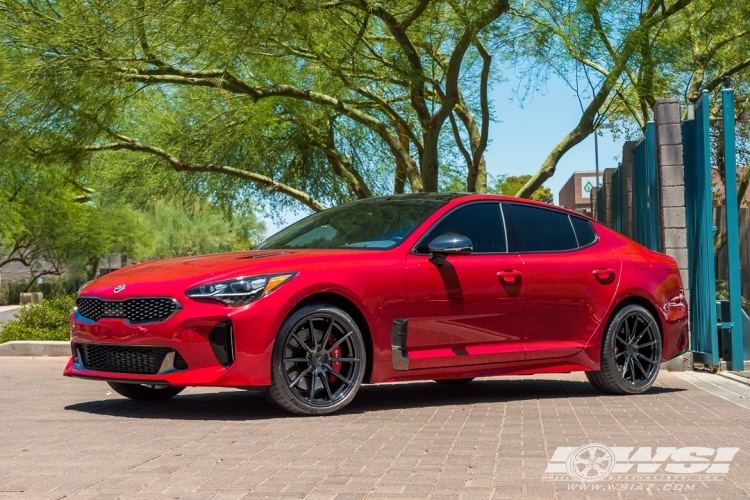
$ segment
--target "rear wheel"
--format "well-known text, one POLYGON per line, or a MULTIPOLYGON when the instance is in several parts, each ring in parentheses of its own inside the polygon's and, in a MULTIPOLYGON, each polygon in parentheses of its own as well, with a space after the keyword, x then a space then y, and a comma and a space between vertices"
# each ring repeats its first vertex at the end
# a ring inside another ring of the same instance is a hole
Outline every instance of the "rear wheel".
POLYGON ((596 389, 602 392, 614 394, 639 394, 648 390, 656 379, 660 366, 662 351, 661 335, 656 321, 649 311, 640 305, 628 304, 616 311, 607 328, 603 340, 600 370, 586 373, 588 379, 596 389))
POLYGON ((136 384, 128 383, 107 382, 114 391, 123 396, 134 400, 145 401, 163 401, 171 398, 183 391, 185 387, 179 387, 168 385, 136 384))
POLYGON ((357 393, 362 382, 366 358, 365 344, 358 325, 345 311, 328 304, 318 303, 303 307, 290 316, 282 326, 274 348, 272 364, 272 382, 265 392, 268 399, 283 409, 297 414, 308 415, 319 415, 332 413, 348 405, 357 393))

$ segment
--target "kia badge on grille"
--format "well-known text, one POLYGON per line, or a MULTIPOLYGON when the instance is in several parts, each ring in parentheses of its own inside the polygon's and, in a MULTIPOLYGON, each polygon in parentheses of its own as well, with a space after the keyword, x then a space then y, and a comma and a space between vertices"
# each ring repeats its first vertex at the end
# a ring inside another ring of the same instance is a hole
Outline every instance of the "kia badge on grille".
POLYGON ((121 284, 114 288, 114 293, 118 293, 124 289, 126 285, 125 284, 121 284))

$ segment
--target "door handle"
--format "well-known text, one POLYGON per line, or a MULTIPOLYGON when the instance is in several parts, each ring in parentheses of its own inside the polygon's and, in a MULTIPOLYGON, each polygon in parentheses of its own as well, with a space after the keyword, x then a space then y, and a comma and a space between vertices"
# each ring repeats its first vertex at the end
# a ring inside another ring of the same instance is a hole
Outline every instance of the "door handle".
POLYGON ((519 271, 515 270, 507 270, 505 271, 501 271, 497 273, 497 277, 501 280, 507 281, 511 283, 515 282, 516 278, 520 278, 523 274, 519 271))
POLYGON ((598 277, 607 276, 613 276, 615 275, 615 271, 613 269, 609 268, 599 268, 601 269, 596 269, 592 271, 593 275, 598 277))

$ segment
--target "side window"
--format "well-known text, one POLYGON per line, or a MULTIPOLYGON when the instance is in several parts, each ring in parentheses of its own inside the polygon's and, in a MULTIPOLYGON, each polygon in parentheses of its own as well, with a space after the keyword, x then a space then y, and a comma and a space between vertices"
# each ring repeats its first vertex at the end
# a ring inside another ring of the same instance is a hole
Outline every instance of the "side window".
POLYGON ((424 254, 429 253, 428 243, 440 235, 447 233, 456 233, 466 236, 473 242, 473 253, 498 253, 507 251, 505 236, 505 231, 499 203, 474 203, 459 208, 446 216, 423 237, 417 247, 415 252, 424 254))
POLYGON ((520 234, 516 235, 521 251, 530 252, 548 252, 572 250, 578 247, 576 237, 567 214, 554 210, 519 204, 513 204, 513 210, 520 234))
POLYGON ((590 245, 596 241, 597 236, 591 224, 588 220, 574 216, 570 216, 578 242, 579 247, 584 247, 590 245))

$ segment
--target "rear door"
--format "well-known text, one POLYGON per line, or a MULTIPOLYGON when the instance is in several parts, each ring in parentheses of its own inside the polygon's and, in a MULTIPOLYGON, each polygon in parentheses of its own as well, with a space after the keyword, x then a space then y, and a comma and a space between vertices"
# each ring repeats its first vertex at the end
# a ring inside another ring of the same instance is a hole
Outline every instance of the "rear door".
POLYGON ((425 236, 406 260, 408 286, 409 314, 406 344, 409 360, 409 369, 467 365, 522 360, 524 356, 524 335, 526 320, 526 306, 522 291, 524 267, 520 256, 507 253, 506 233, 499 202, 477 202, 461 206, 445 216, 425 236), (429 241, 445 233, 457 233, 472 239, 473 251, 470 255, 452 255, 441 265, 431 262, 428 247, 429 241))
POLYGON ((592 225, 588 220, 551 208, 515 203, 507 207, 512 214, 517 250, 525 265, 524 285, 528 308, 525 336, 526 360, 564 357, 577 353, 586 346, 600 323, 606 320, 605 315, 615 295, 621 270, 621 261, 609 244, 598 238, 592 225))

